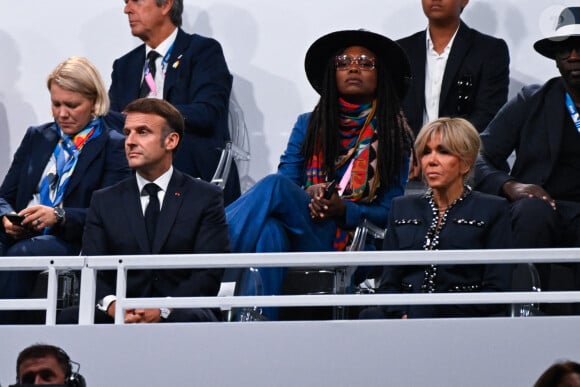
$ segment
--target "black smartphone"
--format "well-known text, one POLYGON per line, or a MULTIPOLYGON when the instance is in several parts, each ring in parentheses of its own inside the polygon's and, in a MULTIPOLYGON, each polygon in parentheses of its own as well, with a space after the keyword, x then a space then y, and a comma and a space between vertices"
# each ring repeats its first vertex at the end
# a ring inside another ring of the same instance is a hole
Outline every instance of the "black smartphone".
POLYGON ((329 200, 335 191, 336 185, 337 184, 335 179, 327 185, 324 191, 323 197, 328 200, 328 198, 329 200))
POLYGON ((10 222, 16 225, 20 226, 23 220, 24 220, 24 216, 19 215, 14 213, 10 213, 5 215, 5 217, 7 217, 10 222))

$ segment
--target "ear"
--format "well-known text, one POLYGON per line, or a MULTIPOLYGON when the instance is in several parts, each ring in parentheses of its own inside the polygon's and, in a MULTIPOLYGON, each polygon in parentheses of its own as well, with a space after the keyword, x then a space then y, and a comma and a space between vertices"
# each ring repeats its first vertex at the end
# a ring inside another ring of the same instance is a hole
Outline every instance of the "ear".
POLYGON ((171 132, 166 136, 165 141, 165 149, 168 150, 173 151, 178 145, 180 140, 179 135, 175 132, 171 132))
POLYGON ((168 0, 160 7, 163 15, 165 16, 168 15, 173 6, 174 2, 174 0, 168 0))
POLYGON ((469 164, 464 160, 461 160, 461 167, 460 172, 462 176, 464 176, 468 174, 471 168, 469 164))

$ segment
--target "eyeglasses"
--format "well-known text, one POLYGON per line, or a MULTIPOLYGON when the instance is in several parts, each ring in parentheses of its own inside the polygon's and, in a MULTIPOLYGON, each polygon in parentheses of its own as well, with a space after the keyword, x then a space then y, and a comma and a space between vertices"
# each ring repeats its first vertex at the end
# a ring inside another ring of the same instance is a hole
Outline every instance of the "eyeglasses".
POLYGON ((572 53, 573 49, 577 55, 580 55, 580 39, 571 39, 557 44, 554 50, 555 56, 562 60, 568 59, 572 53))
POLYGON ((343 71, 349 69, 355 63, 360 70, 370 71, 375 69, 376 59, 363 54, 356 57, 351 56, 344 54, 335 57, 335 64, 336 70, 340 70, 343 71))

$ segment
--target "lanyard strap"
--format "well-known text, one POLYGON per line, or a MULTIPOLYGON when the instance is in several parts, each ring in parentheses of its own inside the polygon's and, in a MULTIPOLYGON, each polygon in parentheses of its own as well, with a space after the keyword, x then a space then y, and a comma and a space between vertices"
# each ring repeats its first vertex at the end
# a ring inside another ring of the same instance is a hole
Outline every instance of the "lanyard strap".
MULTIPOLYGON (((155 81, 150 71, 149 66, 147 60, 144 65, 143 72, 143 78, 148 85, 153 95, 157 96, 157 91, 155 81)), ((162 76, 165 77, 166 71, 170 56, 171 55, 174 43, 173 42, 164 56, 163 55, 161 66, 162 76)))
POLYGON ((580 115, 577 110, 576 106, 569 93, 566 93, 566 106, 569 113, 575 125, 578 132, 580 133, 580 115))
POLYGON ((352 172, 352 170, 354 162, 354 157, 353 157, 339 184, 338 193, 341 197, 348 184, 350 180, 352 172))
MULTIPOLYGON (((165 75, 170 56, 172 52, 173 47, 173 43, 169 48, 165 55, 163 56, 162 63, 162 73, 164 77, 165 75)), ((143 72, 144 75, 149 74, 150 72, 147 61, 144 65, 143 72)))

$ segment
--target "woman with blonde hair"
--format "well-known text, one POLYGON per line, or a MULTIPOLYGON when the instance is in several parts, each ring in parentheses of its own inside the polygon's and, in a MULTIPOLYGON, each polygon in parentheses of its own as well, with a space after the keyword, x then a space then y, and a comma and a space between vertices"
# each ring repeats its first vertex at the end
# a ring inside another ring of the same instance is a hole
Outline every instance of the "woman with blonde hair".
MULTIPOLYGON (((47 78, 47 87, 50 93, 51 109, 54 121, 29 128, 15 154, 11 165, 0 188, 0 216, 2 223, 0 234, 0 256, 58 256, 79 254, 86 210, 89 205, 93 191, 110 185, 127 177, 130 173, 124 153, 124 137, 108 125, 103 118, 109 111, 109 100, 104 83, 96 67, 83 57, 70 57, 58 65, 47 78)), ((28 296, 34 286, 37 272, 0 272, 0 298, 20 298, 28 296)), ((0 323, 3 319, 6 315, 0 315, 0 323)))
MULTIPOLYGON (((426 193, 406 196, 393 199, 388 219, 387 234, 384 244, 385 250, 499 249, 511 247, 511 231, 508 202, 503 198, 476 192, 467 184, 480 148, 479 132, 463 118, 440 118, 422 128, 415 142, 415 149, 421 165, 423 178, 428 186, 426 193)), ((479 292, 505 291, 511 287, 512 265, 442 265, 433 264, 425 266, 401 266, 385 267, 379 291, 387 293, 479 292)), ((417 305, 411 306, 390 306, 364 309, 360 318, 485 316, 505 313, 502 305, 417 305)))

